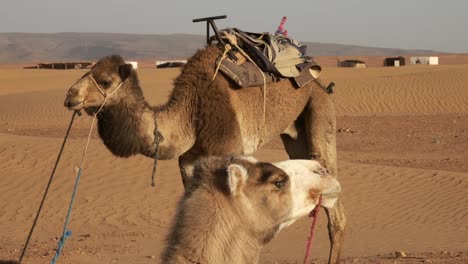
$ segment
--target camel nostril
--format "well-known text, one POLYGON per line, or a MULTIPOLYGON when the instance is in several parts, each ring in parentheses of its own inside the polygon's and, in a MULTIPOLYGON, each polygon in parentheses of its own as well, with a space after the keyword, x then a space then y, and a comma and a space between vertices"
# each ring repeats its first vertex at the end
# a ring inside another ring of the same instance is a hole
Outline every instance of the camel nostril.
POLYGON ((68 92, 68 96, 74 96, 78 94, 78 90, 70 89, 68 92))

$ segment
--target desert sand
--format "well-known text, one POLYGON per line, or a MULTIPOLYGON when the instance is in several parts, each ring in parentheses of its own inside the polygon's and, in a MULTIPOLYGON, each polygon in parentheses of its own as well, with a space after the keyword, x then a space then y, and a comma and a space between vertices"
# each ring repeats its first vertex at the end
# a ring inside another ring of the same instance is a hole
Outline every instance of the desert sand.
MULTIPOLYGON (((335 98, 337 107, 339 179, 343 187, 342 195, 349 221, 342 254, 346 263, 468 263, 468 65, 425 66, 419 65, 396 68, 349 69, 326 67, 323 72, 324 80, 336 82, 335 98), (405 251, 410 258, 393 259, 394 251, 405 251)), ((67 241, 59 263, 157 263, 179 199, 183 190, 176 160, 160 161, 155 188, 150 187, 152 160, 139 156, 123 159, 112 156, 94 132, 87 156, 70 225, 73 234, 67 241)), ((82 70, 25 70, 13 67, 2 67, 0 73, 0 259, 18 259, 38 207, 72 113, 63 107, 66 90, 86 71, 82 70)), ((49 263, 62 231, 65 216, 75 179, 74 167, 79 164, 91 118, 82 115, 76 121, 27 253, 24 263, 49 263)), ((304 218, 280 233, 278 237, 261 252, 261 263, 302 263, 311 219, 304 218)), ((180 73, 178 69, 143 69, 138 70, 145 95, 151 104, 160 104, 166 101, 172 85, 172 79, 180 73)), ((325 263, 328 249, 325 215, 322 211, 312 253, 315 263, 325 263)), ((278 138, 256 153, 256 157, 266 162, 288 159, 278 138)))

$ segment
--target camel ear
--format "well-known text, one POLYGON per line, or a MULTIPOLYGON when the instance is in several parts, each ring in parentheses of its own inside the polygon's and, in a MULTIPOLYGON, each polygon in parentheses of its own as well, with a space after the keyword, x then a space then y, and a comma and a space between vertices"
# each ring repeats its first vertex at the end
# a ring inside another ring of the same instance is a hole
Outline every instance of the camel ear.
POLYGON ((240 187, 247 181, 248 176, 246 168, 240 165, 236 164, 232 164, 227 167, 228 176, 228 190, 229 188, 231 194, 236 194, 240 191, 240 187))
POLYGON ((124 64, 119 66, 119 75, 122 81, 124 81, 130 76, 132 69, 132 64, 124 64))

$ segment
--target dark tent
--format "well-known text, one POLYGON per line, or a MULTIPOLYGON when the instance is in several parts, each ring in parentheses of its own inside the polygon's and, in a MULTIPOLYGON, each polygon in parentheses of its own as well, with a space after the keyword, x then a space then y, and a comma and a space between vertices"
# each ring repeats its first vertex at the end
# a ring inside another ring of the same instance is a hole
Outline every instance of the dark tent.
POLYGON ((385 58, 384 61, 384 66, 396 66, 396 64, 398 64, 398 66, 404 66, 405 64, 405 58, 401 56, 397 57, 393 57, 385 58), (399 63, 400 64, 394 62, 398 61, 399 63))

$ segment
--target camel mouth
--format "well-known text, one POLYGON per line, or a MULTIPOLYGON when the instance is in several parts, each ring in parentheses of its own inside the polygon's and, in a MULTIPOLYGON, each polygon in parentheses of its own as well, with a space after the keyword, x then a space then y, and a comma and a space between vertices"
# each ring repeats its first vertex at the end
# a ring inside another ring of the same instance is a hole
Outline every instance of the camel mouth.
POLYGON ((79 102, 72 102, 67 100, 64 104, 66 108, 67 107, 70 110, 80 110, 84 108, 84 103, 83 101, 79 102))
POLYGON ((322 194, 322 202, 321 207, 328 208, 333 208, 333 207, 338 199, 339 198, 339 194, 337 193, 330 193, 328 194, 322 194))

